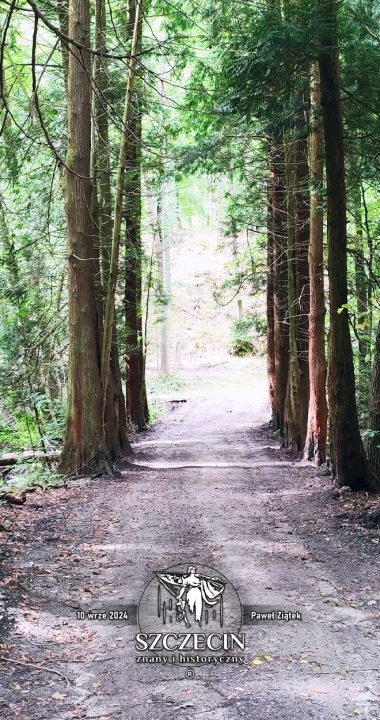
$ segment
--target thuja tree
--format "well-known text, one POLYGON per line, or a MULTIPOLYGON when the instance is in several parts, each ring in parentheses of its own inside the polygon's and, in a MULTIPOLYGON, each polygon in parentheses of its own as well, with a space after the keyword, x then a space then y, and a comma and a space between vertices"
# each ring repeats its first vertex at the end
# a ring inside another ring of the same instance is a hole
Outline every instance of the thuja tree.
MULTIPOLYGON (((108 79, 109 69, 106 55, 107 41, 107 15, 104 0, 97 0, 95 18, 95 55, 93 61, 93 85, 94 131, 92 137, 92 160, 91 164, 92 186, 92 215, 96 231, 94 238, 94 258, 96 257, 96 285, 100 335, 102 337, 104 306, 109 280, 113 226, 113 220, 111 162, 111 146, 109 126, 109 83, 108 79)), ((126 410, 119 361, 119 347, 115 320, 112 322, 112 338, 109 363, 110 363, 104 410, 104 427, 108 444, 114 456, 129 450, 126 432, 126 410)))
MULTIPOLYGON (((60 204, 60 179, 57 165, 51 158, 51 152, 41 141, 35 109, 29 102, 32 91, 32 79, 29 65, 25 61, 25 51, 20 39, 22 31, 18 17, 8 15, 9 26, 6 17, 9 8, 2 8, 3 21, 0 116, 0 160, 1 168, 0 191, 0 417, 0 443, 8 447, 29 447, 46 451, 57 448, 62 436, 63 426, 65 372, 61 364, 65 349, 65 324, 60 313, 65 304, 64 269, 65 262, 61 249, 65 231, 63 214, 60 204), (34 123, 28 122, 31 114, 34 123)), ((53 104, 60 98, 59 67, 51 69, 57 81, 52 87, 45 87, 39 92, 53 104)), ((55 118, 50 111, 45 119, 48 124, 55 118)))
MULTIPOLYGON (((66 288, 63 274, 61 178, 64 182, 68 237, 69 350, 68 418, 61 470, 68 472, 105 468, 127 446, 118 354, 126 349, 127 412, 140 428, 147 421, 143 385, 141 289, 142 271, 141 232, 141 164, 159 199, 162 180, 199 169, 228 175, 236 198, 236 185, 244 185, 244 212, 233 210, 234 230, 259 220, 260 232, 253 253, 258 290, 262 290, 262 218, 267 217, 267 305, 268 373, 274 427, 284 438, 284 442, 319 464, 326 459, 325 328, 323 217, 327 203, 329 298, 329 395, 331 463, 338 482, 359 489, 373 487, 377 470, 367 470, 357 417, 354 363, 358 374, 362 421, 368 415, 368 464, 376 468, 377 407, 363 380, 373 371, 372 389, 377 387, 378 350, 374 347, 374 330, 378 322, 378 176, 380 84, 374 71, 380 59, 380 43, 375 4, 345 0, 341 5, 339 29, 333 0, 234 4, 233 13, 226 2, 184 0, 180 8, 155 0, 153 14, 166 15, 163 34, 157 18, 143 30, 158 47, 146 72, 141 68, 147 41, 145 36, 134 69, 139 76, 136 92, 128 84, 133 17, 139 3, 130 2, 128 28, 124 9, 97 0, 91 25, 89 0, 70 0, 70 21, 65 1, 55 7, 43 2, 31 3, 31 71, 10 44, 8 31, 22 6, 7 5, 1 54, 4 66, 2 92, 7 174, 2 174, 0 192, 6 302, 18 331, 35 332, 26 315, 35 296, 43 314, 46 307, 46 274, 52 272, 51 295, 61 317, 65 313, 66 288), (40 174, 31 183, 31 197, 37 198, 36 186, 49 198, 47 232, 35 209, 27 210, 26 185, 19 168, 36 171, 37 156, 41 161, 40 174), (123 304, 117 256, 122 243, 124 266, 123 286, 127 342, 117 343, 115 309, 123 304), (19 217, 29 215, 33 232, 45 238, 26 257, 26 241, 13 217, 17 204, 19 217), (23 287, 23 279, 38 258, 43 277, 35 295, 23 287), (37 49, 40 25, 51 44, 52 56, 40 58, 37 49), (168 46, 164 61, 158 49, 171 32, 177 37, 185 31, 187 41, 168 46), (59 239, 50 252, 51 217, 59 216, 59 239), (159 74, 176 65, 167 84, 159 74), (7 111, 7 79, 12 97, 7 111), (11 175, 16 179, 11 193, 8 186, 11 175), (10 197, 22 187, 22 199, 10 197), (199 42, 205 52, 196 57, 199 42), (6 151, 17 144, 17 153, 6 151)), ((29 345, 8 327, 6 343, 19 360, 28 346, 28 372, 12 371, 17 386, 28 376, 36 389, 33 368, 48 365, 49 342, 29 345)), ((58 331, 54 341, 66 362, 64 332, 58 331)))
POLYGON ((89 51, 90 23, 90 10, 88 0, 70 0, 69 15, 69 34, 73 42, 69 53, 67 110, 68 124, 68 145, 65 170, 65 202, 68 236, 68 257, 69 331, 70 344, 69 359, 67 425, 60 468, 62 472, 86 471, 95 469, 109 457, 103 425, 102 403, 103 399, 100 371, 99 318, 97 310, 95 278, 96 264, 94 247, 95 229, 92 213, 91 160, 91 56, 89 51))
POLYGON ((288 306, 289 328, 289 367, 284 415, 284 433, 286 447, 301 451, 304 447, 306 433, 309 396, 308 351, 309 275, 307 252, 309 243, 309 205, 307 147, 307 140, 304 133, 296 127, 296 134, 292 142, 286 141, 287 188, 288 244, 287 254, 288 258, 288 306))
MULTIPOLYGON (((352 344, 355 335, 350 333, 349 299, 347 289, 347 255, 345 165, 343 142, 342 101, 339 84, 337 40, 334 7, 328 3, 287 3, 285 14, 280 12, 276 2, 270 2, 256 14, 252 6, 237 3, 233 17, 220 5, 213 4, 215 41, 219 58, 213 91, 213 112, 219 115, 219 123, 231 128, 231 118, 238 117, 241 129, 243 119, 260 126, 264 135, 277 140, 277 145, 267 142, 269 173, 268 198, 268 336, 270 389, 275 425, 302 448, 305 437, 305 456, 321 464, 325 458, 327 408, 325 390, 326 365, 324 349, 323 227, 322 195, 323 166, 326 161, 328 212, 329 275, 331 284, 330 309, 329 397, 330 415, 330 451, 333 469, 339 483, 358 489, 368 487, 368 478, 357 417, 352 344), (308 356, 311 387, 307 424, 303 413, 302 434, 284 427, 284 405, 282 401, 284 385, 291 399, 290 371, 285 376, 280 371, 286 364, 287 349, 281 356, 281 331, 290 323, 293 346, 293 366, 299 369, 302 350, 298 343, 307 340, 306 335, 312 335, 312 354, 308 356), (286 148, 295 153, 294 141, 297 137, 290 119, 305 111, 305 104, 296 100, 293 89, 294 81, 301 73, 304 78, 312 77, 311 99, 312 109, 308 119, 310 134, 308 164, 291 160, 287 175, 286 148), (297 263, 296 230, 307 226, 309 219, 305 210, 310 186, 310 240, 306 241, 305 232, 300 260, 304 263, 308 252, 309 273, 312 277, 309 321, 298 336, 298 314, 293 309, 301 299, 302 271, 297 263), (304 194, 303 221, 297 222, 297 185, 302 167, 306 168, 305 183, 301 183, 304 194), (289 275, 281 288, 278 270, 285 255, 289 275), (274 231, 276 202, 282 219, 282 229, 274 231), (322 79, 322 100, 320 96, 318 77, 320 67, 322 79), (322 143, 321 116, 324 124, 325 148, 322 143), (284 252, 278 242, 288 237, 284 252), (285 208, 281 191, 276 193, 282 187, 287 199, 285 208), (289 141, 283 144, 284 129, 289 141), (281 127, 276 138, 275 127, 281 127), (284 219, 288 226, 284 234, 284 219), (282 296, 278 291, 286 286, 282 296), (279 251, 276 265, 276 246, 279 251)), ((362 112, 358 123, 358 114, 365 106, 360 84, 353 93, 361 102, 350 112, 348 132, 363 130, 362 112)), ((350 73, 350 52, 345 38, 344 52, 346 77, 357 77, 357 69, 350 73)), ((348 4, 343 9, 349 19, 352 11, 348 4)), ((377 31, 367 22, 372 39, 377 31)), ((363 315, 363 297, 359 313, 363 315)), ((371 104, 366 111, 371 115, 371 104)), ((368 296, 372 286, 368 283, 368 296)))
POLYGON ((380 488, 380 321, 379 321, 376 338, 374 359, 372 373, 370 408, 369 421, 370 429, 368 434, 366 450, 371 483, 376 488, 380 488))
POLYGON ((303 456, 308 460, 314 460, 318 466, 323 464, 326 459, 327 423, 328 412, 326 394, 326 375, 327 369, 325 351, 325 312, 323 233, 323 204, 322 200, 324 163, 323 156, 323 134, 321 118, 321 101, 319 63, 315 61, 313 65, 311 84, 311 99, 309 161, 310 171, 310 239, 308 253, 310 288, 309 332, 309 399, 307 431, 303 456))
POLYGON ((339 67, 337 11, 335 0, 327 0, 321 3, 323 26, 321 33, 321 49, 319 59, 321 82, 321 99, 323 110, 326 166, 327 192, 328 254, 330 311, 329 360, 328 384, 330 419, 330 451, 333 471, 340 485, 349 485, 353 490, 367 489, 370 485, 358 420, 356 402, 353 356, 347 308, 347 226, 343 131, 339 67))
MULTIPOLYGON (((125 322, 125 356, 127 413, 134 426, 141 430, 145 428, 149 418, 145 380, 145 357, 143 341, 142 285, 143 273, 143 256, 141 236, 142 198, 142 84, 140 80, 136 82, 129 128, 129 142, 124 190, 125 196, 125 281, 124 300, 125 322)), ((130 39, 132 39, 136 12, 136 2, 132 0, 129 4, 128 31, 130 39)), ((141 52, 142 20, 138 28, 138 47, 141 52)))
POLYGON ((341 78, 344 114, 345 154, 348 221, 348 270, 349 310, 354 352, 358 409, 361 426, 367 426, 369 421, 368 415, 371 398, 371 362, 373 357, 378 311, 378 195, 379 189, 377 163, 376 158, 379 152, 378 111, 380 104, 380 79, 376 69, 380 61, 380 42, 377 36, 378 16, 375 3, 361 4, 352 3, 341 9, 342 21, 340 25, 341 46, 341 78))
MULTIPOLYGON (((272 417, 273 429, 283 435, 284 429, 285 404, 289 363, 289 325, 287 321, 288 305, 287 231, 286 209, 285 156, 282 138, 272 136, 270 140, 269 167, 269 209, 267 239, 268 256, 273 258, 272 264, 268 268, 273 283, 273 344, 268 344, 268 367, 270 372, 269 379, 270 383, 273 373, 273 388, 272 417)), ((271 329, 272 319, 272 298, 267 295, 267 326, 271 329)))
POLYGON ((267 150, 268 182, 268 237, 267 246, 268 270, 267 315, 268 349, 268 374, 272 407, 273 427, 283 435, 286 446, 302 450, 305 444, 309 396, 308 337, 309 287, 308 248, 309 240, 309 173, 307 148, 308 140, 304 117, 308 106, 308 86, 304 70, 300 73, 300 66, 306 70, 310 61, 304 49, 308 39, 308 27, 305 32, 298 17, 303 17, 304 7, 300 12, 299 3, 287 3, 285 17, 278 2, 272 1, 258 11, 241 3, 232 17, 226 17, 221 9, 220 25, 228 39, 226 53, 221 39, 221 69, 217 79, 220 101, 224 101, 221 117, 226 122, 234 114, 257 128, 268 141, 262 148, 267 150))
MULTIPOLYGON (((126 411, 121 384, 115 316, 115 301, 121 302, 117 288, 118 262, 121 233, 139 213, 132 207, 137 191, 141 205, 141 194, 138 180, 132 193, 127 193, 128 181, 124 184, 129 146, 138 150, 129 170, 139 176, 139 124, 131 112, 136 65, 142 72, 138 35, 132 15, 137 8, 141 18, 141 2, 129 3, 130 24, 127 29, 125 6, 113 8, 99 0, 94 4, 95 14, 91 14, 92 5, 86 0, 80 3, 59 2, 56 7, 34 2, 26 18, 30 21, 30 47, 26 44, 17 56, 11 41, 14 29, 24 22, 23 8, 10 5, 5 10, 1 48, 3 113, 1 127, 4 139, 8 130, 31 141, 23 147, 25 169, 29 169, 30 145, 34 151, 30 165, 41 162, 39 187, 47 205, 47 242, 51 241, 51 224, 57 205, 61 211, 59 249, 54 246, 47 267, 55 263, 55 252, 59 253, 59 271, 51 284, 51 296, 57 295, 56 312, 62 315, 60 329, 64 328, 67 289, 69 311, 68 346, 67 422, 60 468, 62 472, 84 472, 110 468, 110 462, 119 454, 129 450, 126 432, 126 411), (68 269, 67 286, 62 264, 62 183, 64 187, 68 248, 68 269), (12 108, 6 100, 6 85, 4 77, 12 67, 12 108), (46 46, 40 43, 42 26, 49 54, 46 59, 46 46), (126 196, 132 204, 124 206, 126 196), (52 175, 45 173, 51 167, 52 175)), ((141 257, 134 273, 131 262, 127 273, 126 292, 135 284, 137 297, 133 303, 140 348, 142 331, 141 302, 141 257)), ((17 247, 13 253, 13 239, 7 206, 2 215, 2 224, 9 238, 5 259, 6 272, 14 271, 17 247)), ((18 302, 22 313, 28 304, 28 292, 23 287, 23 298, 18 302)), ((147 420, 146 398, 144 394, 141 427, 147 420)), ((42 359, 42 341, 36 344, 36 356, 42 359)), ((143 368, 140 362, 138 382, 143 387, 143 368)), ((66 342, 60 359, 63 367, 66 363, 66 342)), ((162 42, 155 46, 159 55, 166 43, 162 42)), ((63 382, 60 376, 60 396, 64 394, 63 382)), ((155 44, 154 29, 149 44, 155 44)), ((48 337, 54 344, 55 334, 48 337)), ((129 377, 128 388, 134 387, 129 377)), ((34 380, 30 395, 36 386, 34 380)))

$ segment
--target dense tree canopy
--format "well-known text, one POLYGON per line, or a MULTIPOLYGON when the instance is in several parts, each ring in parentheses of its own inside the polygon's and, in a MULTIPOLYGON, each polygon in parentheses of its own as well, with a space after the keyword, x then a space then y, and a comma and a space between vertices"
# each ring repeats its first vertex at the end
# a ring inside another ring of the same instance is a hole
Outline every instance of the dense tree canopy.
POLYGON ((232 239, 232 271, 216 293, 221 304, 244 287, 267 302, 260 330, 266 332, 268 377, 273 429, 282 436, 284 445, 318 464, 330 463, 338 484, 371 491, 380 485, 379 285, 380 251, 380 4, 371 0, 284 0, 238 0, 232 5, 222 0, 128 0, 3 0, 1 4, 0 275, 0 444, 9 449, 62 450, 61 473, 112 471, 112 461, 129 450, 127 426, 143 429, 150 420, 145 383, 147 318, 154 300, 159 307, 161 370, 167 374, 170 290, 169 188, 179 193, 180 183, 216 178, 225 198, 225 236, 232 239), (249 230, 254 238, 244 249, 235 238, 249 230), (147 226, 154 245, 145 241, 147 226))

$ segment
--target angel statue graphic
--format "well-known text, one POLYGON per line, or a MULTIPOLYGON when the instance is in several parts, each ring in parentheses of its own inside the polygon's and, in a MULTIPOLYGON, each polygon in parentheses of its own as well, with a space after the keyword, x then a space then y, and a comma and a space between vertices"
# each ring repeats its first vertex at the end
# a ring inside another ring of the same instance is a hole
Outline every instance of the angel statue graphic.
MULTIPOLYGON (((197 574, 195 566, 189 566, 186 573, 157 572, 155 573, 160 583, 176 599, 176 620, 184 623, 187 628, 191 626, 188 616, 187 610, 194 615, 195 620, 201 628, 203 618, 207 624, 209 617, 209 613, 208 608, 214 608, 219 602, 219 611, 220 625, 223 626, 223 593, 225 589, 225 582, 219 578, 206 576, 197 574)), ((160 614, 160 586, 158 589, 158 598, 159 616, 160 614)), ((212 612, 213 619, 216 619, 216 608, 212 612)))

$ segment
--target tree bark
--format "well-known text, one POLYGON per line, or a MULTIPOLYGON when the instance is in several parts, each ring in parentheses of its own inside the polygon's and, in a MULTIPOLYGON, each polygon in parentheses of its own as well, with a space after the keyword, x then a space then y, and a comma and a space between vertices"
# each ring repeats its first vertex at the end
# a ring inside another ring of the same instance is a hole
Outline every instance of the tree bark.
POLYGON ((268 182, 268 202, 267 225, 267 272, 266 295, 267 333, 267 366, 268 386, 272 417, 272 423, 275 413, 275 328, 274 305, 274 223, 272 201, 273 192, 272 185, 274 179, 270 171, 268 182))
POLYGON ((107 58, 102 54, 106 52, 106 12, 104 0, 96 0, 95 15, 96 26, 95 31, 95 48, 99 54, 94 57, 94 81, 95 132, 97 139, 94 155, 95 156, 94 171, 96 176, 97 198, 97 209, 100 245, 101 271, 102 284, 104 295, 107 288, 109 275, 113 225, 113 216, 111 181, 109 133, 107 99, 108 77, 107 58))
MULTIPOLYGON (((60 30, 64 35, 69 36, 69 23, 68 0, 58 0, 57 6, 57 10, 59 22, 59 26, 60 30)), ((69 48, 66 42, 61 38, 61 43, 60 41, 61 48, 64 78, 66 93, 67 95, 68 87, 68 78, 69 56, 69 48)))
POLYGON ((67 220, 68 246, 69 343, 67 422, 60 471, 65 473, 92 472, 102 466, 102 458, 108 465, 108 455, 103 435, 102 420, 102 390, 100 372, 100 357, 99 334, 94 275, 94 252, 93 243, 94 231, 91 212, 91 181, 90 177, 91 153, 91 63, 89 50, 90 25, 89 0, 70 0, 69 13, 69 36, 86 48, 80 51, 73 45, 69 54, 68 77, 68 145, 65 175, 65 208, 67 220))
POLYGON ((353 210, 355 218, 355 252, 354 256, 355 274, 356 314, 356 331, 358 339, 359 361, 359 392, 363 401, 368 395, 370 380, 370 328, 368 298, 368 284, 365 267, 364 243, 362 217, 361 189, 359 184, 352 193, 353 205, 353 210))
POLYGON ((286 139, 284 144, 285 148, 287 208, 287 261, 288 281, 287 285, 288 301, 289 347, 289 360, 284 412, 284 445, 291 450, 298 450, 301 441, 300 432, 300 419, 299 415, 300 405, 300 369, 298 360, 297 341, 297 290, 296 277, 297 271, 296 258, 294 190, 295 182, 295 164, 294 141, 286 139))
POLYGON ((359 428, 356 403, 353 358, 347 304, 347 232, 345 170, 344 165, 343 128, 341 105, 336 6, 335 0, 322 0, 321 7, 324 13, 321 35, 321 46, 319 59, 321 82, 321 99, 323 110, 327 188, 328 256, 328 265, 330 288, 330 324, 328 386, 330 421, 330 454, 333 473, 340 486, 348 485, 354 491, 369 489, 369 478, 359 428))
POLYGON ((373 490, 380 490, 380 321, 379 321, 376 338, 374 359, 372 371, 372 381, 370 399, 370 408, 369 427, 371 434, 368 438, 366 446, 366 452, 369 468, 371 485, 373 490))
MULTIPOLYGON (((112 201, 108 115, 107 100, 106 96, 108 84, 107 58, 102 53, 106 53, 106 13, 104 0, 96 0, 95 17, 96 24, 95 33, 95 43, 98 54, 94 58, 94 112, 95 120, 92 177, 93 175, 93 214, 98 232, 99 241, 96 248, 97 265, 96 284, 98 293, 99 323, 102 338, 102 331, 104 308, 104 299, 106 295, 109 278, 113 223, 112 218, 112 201)), ((104 423, 107 445, 114 457, 131 452, 127 436, 125 402, 122 385, 119 360, 119 354, 115 319, 113 322, 109 377, 106 393, 106 403, 104 423)))
POLYGON ((141 134, 140 118, 135 116, 131 122, 131 134, 133 139, 129 148, 125 187, 125 206, 126 228, 125 245, 126 249, 125 260, 125 292, 124 296, 125 310, 126 340, 126 377, 127 399, 127 415, 140 431, 145 427, 148 420, 145 385, 142 322, 142 289, 141 285, 142 269, 141 224, 141 175, 139 142, 141 134))
POLYGON ((289 351, 289 334, 287 322, 288 303, 287 290, 287 242, 285 168, 284 151, 282 139, 273 138, 271 142, 270 161, 270 196, 273 243, 274 340, 275 373, 274 378, 273 429, 283 435, 284 429, 284 410, 288 373, 289 351))
MULTIPOLYGON (((308 317, 310 309, 310 284, 308 260, 308 250, 310 238, 310 183, 308 157, 308 143, 303 115, 297 118, 295 131, 296 135, 294 146, 295 164, 294 168, 295 190, 294 204, 295 208, 295 238, 296 298, 297 320, 297 357, 300 375, 299 384, 298 410, 299 414, 299 450, 303 450, 306 437, 309 399, 309 368, 308 364, 309 350, 309 332, 308 317)), ((304 102, 301 92, 300 102, 304 102)))
POLYGON ((157 237, 158 241, 157 254, 157 262, 161 287, 161 295, 160 318, 159 322, 160 328, 160 373, 166 375, 170 374, 169 341, 169 316, 168 307, 170 300, 170 256, 168 257, 169 248, 168 250, 167 206, 164 201, 165 193, 168 192, 168 188, 161 175, 159 181, 157 200, 157 237))
POLYGON ((298 451, 303 449, 306 436, 309 393, 308 348, 309 278, 308 274, 307 251, 309 239, 309 178, 307 158, 307 144, 302 120, 297 119, 294 131, 294 136, 285 142, 286 164, 288 245, 288 302, 289 324, 289 369, 285 404, 284 443, 286 447, 298 451))
POLYGON ((310 204, 310 239, 308 253, 310 288, 309 335, 309 402, 306 440, 304 450, 304 459, 314 461, 318 466, 326 462, 327 418, 328 414, 326 392, 325 320, 324 274, 323 253, 323 208, 321 194, 323 187, 323 131, 319 113, 321 102, 319 70, 319 63, 314 62, 311 86, 311 128, 309 160, 311 181, 310 204))
POLYGON ((137 53, 139 38, 139 31, 141 19, 142 0, 136 0, 136 5, 131 54, 125 99, 118 165, 116 176, 116 182, 112 239, 107 294, 105 304, 105 308, 101 362, 101 376, 103 392, 103 406, 102 413, 104 418, 107 399, 107 390, 109 379, 110 358, 112 349, 112 342, 114 319, 115 296, 118 272, 118 264, 120 244, 120 235, 123 211, 123 200, 124 178, 127 161, 128 145, 130 136, 129 127, 131 116, 133 91, 136 72, 137 53))
MULTIPOLYGON (((126 371, 126 390, 127 412, 128 417, 140 431, 145 428, 149 418, 145 381, 145 363, 143 345, 142 310, 142 257, 141 234, 141 118, 138 106, 138 92, 135 92, 129 127, 130 138, 127 156, 125 183, 125 212, 126 224, 125 247, 125 289, 124 296, 126 339, 126 353, 125 357, 126 371)), ((132 0, 129 7, 129 34, 132 38, 135 21, 136 3, 132 0)), ((141 24, 140 22, 138 44, 140 48, 141 38, 141 24)))
POLYGON ((362 202, 364 226, 366 232, 366 236, 368 249, 368 271, 367 286, 368 290, 367 299, 368 308, 367 327, 368 337, 370 338, 369 347, 370 358, 369 363, 371 366, 372 360, 372 355, 371 342, 373 327, 373 302, 374 278, 373 268, 374 260, 374 253, 375 249, 370 227, 368 213, 368 207, 366 199, 366 192, 363 183, 361 186, 361 198, 362 202))

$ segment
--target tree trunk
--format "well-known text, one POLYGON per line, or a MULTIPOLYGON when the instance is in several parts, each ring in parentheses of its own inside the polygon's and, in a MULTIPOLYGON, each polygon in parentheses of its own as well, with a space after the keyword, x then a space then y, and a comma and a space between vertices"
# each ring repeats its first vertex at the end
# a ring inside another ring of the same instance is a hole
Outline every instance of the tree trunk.
POLYGON ((319 69, 319 63, 314 62, 311 89, 311 109, 310 164, 311 187, 310 200, 310 239, 308 253, 310 288, 309 335, 309 402, 306 440, 304 450, 304 458, 313 461, 318 465, 325 463, 326 457, 327 418, 328 414, 326 394, 325 320, 324 274, 323 255, 323 208, 321 195, 323 188, 323 130, 318 115, 321 103, 319 69))
MULTIPOLYGON (((94 252, 93 243, 94 231, 91 213, 91 189, 90 170, 91 148, 91 68, 90 53, 85 49, 80 50, 73 45, 69 55, 68 78, 68 145, 65 175, 65 206, 67 221, 68 245, 69 344, 67 422, 60 471, 65 473, 92 472, 100 467, 102 458, 108 460, 102 425, 102 392, 100 372, 100 355, 99 334, 94 273, 94 252)), ((70 0, 69 15, 69 36, 87 49, 90 35, 89 0, 70 0)))
POLYGON ((286 139, 285 144, 286 176, 287 204, 287 259, 288 281, 288 312, 289 334, 289 361, 284 413, 284 445, 292 450, 299 450, 301 440, 300 431, 300 396, 301 374, 298 359, 297 336, 297 319, 298 313, 297 304, 297 275, 296 252, 294 192, 295 186, 295 163, 294 142, 286 139))
POLYGON ((361 194, 360 184, 352 194, 353 196, 353 208, 355 219, 356 232, 355 233, 355 252, 354 256, 355 274, 356 314, 356 331, 358 339, 359 363, 359 396, 362 402, 367 400, 370 386, 370 329, 368 299, 368 283, 365 268, 364 241, 362 219, 361 194))
MULTIPOLYGON (((68 0, 58 0, 57 6, 57 10, 59 22, 59 26, 60 30, 64 35, 69 36, 69 23, 68 4, 68 0)), ((67 95, 68 87, 68 78, 69 56, 69 49, 67 44, 61 37, 61 43, 60 41, 61 48, 63 68, 64 78, 66 93, 67 95)))
POLYGON ((307 257, 307 250, 309 239, 309 213, 307 147, 303 126, 297 121, 295 128, 295 136, 285 142, 286 164, 288 245, 288 301, 289 323, 289 369, 285 404, 284 443, 286 447, 298 451, 303 449, 306 436, 309 393, 308 362, 308 337, 309 283, 307 257))
POLYGON ((142 266, 141 227, 141 182, 140 149, 137 144, 141 135, 140 119, 135 115, 131 122, 131 135, 134 139, 129 147, 125 187, 126 245, 125 264, 125 293, 126 359, 127 415, 140 431, 145 427, 148 420, 146 402, 142 323, 142 290, 141 286, 142 266))
MULTIPOLYGON (((125 247, 125 291, 124 295, 126 340, 126 387, 127 415, 136 427, 140 430, 144 429, 149 419, 145 383, 145 366, 143 344, 142 313, 142 257, 141 234, 141 118, 138 103, 138 92, 134 93, 134 106, 131 112, 125 181, 125 212, 126 224, 125 247)), ((135 21, 136 3, 132 0, 129 7, 129 34, 132 38, 135 21)), ((140 48, 141 28, 140 22, 138 46, 140 48)))
POLYGON ((130 60, 124 106, 118 165, 117 169, 113 221, 113 225, 107 293, 105 303, 104 321, 101 356, 101 377, 103 392, 103 404, 102 413, 105 418, 107 399, 107 393, 110 371, 110 360, 112 352, 114 321, 115 296, 117 282, 120 245, 120 235, 123 213, 123 198, 125 171, 127 166, 128 154, 128 148, 130 144, 130 125, 132 109, 132 102, 136 73, 137 57, 142 11, 142 0, 135 0, 135 12, 130 60))
POLYGON ((274 311, 274 242, 275 244, 272 200, 273 190, 271 192, 271 185, 274 181, 271 172, 268 181, 268 203, 267 226, 267 272, 266 295, 267 333, 267 370, 269 394, 272 416, 272 423, 275 413, 275 334, 274 311))
MULTIPOLYGON (((143 300, 142 279, 143 275, 142 258, 143 254, 141 240, 141 231, 140 229, 139 247, 140 257, 139 272, 137 273, 136 284, 137 305, 138 309, 137 314, 137 326, 139 342, 139 382, 145 427, 149 420, 149 410, 146 386, 146 335, 148 311, 149 299, 149 291, 148 289, 147 296, 145 326, 143 330, 143 300)), ((141 166, 140 168, 140 198, 141 196, 141 166)), ((148 282, 150 283, 150 277, 148 282)))
POLYGON ((369 339, 369 351, 370 355, 369 366, 372 362, 371 349, 373 325, 373 304, 374 276, 373 269, 375 249, 370 227, 369 222, 367 201, 366 200, 366 194, 364 185, 362 183, 361 190, 362 207, 364 211, 364 225, 366 232, 368 251, 368 259, 367 300, 368 309, 367 324, 367 331, 369 339))
MULTIPOLYGON (((112 202, 108 116, 106 97, 108 82, 107 60, 103 54, 97 54, 94 58, 94 78, 96 91, 94 93, 95 127, 93 156, 94 160, 92 169, 93 183, 93 215, 96 219, 96 226, 100 232, 96 255, 100 259, 97 263, 97 282, 99 315, 101 327, 104 311, 104 299, 106 295, 109 278, 113 223, 112 218, 112 202)), ((110 366, 104 422, 107 445, 114 457, 131 451, 127 436, 125 402, 122 386, 116 327, 114 320, 112 331, 112 342, 110 358, 110 366)), ((106 13, 104 0, 96 0, 96 20, 95 43, 98 53, 104 53, 106 49, 106 13)))
POLYGON ((321 99, 323 110, 326 164, 327 192, 328 250, 328 264, 330 287, 330 324, 328 390, 330 418, 330 453, 333 473, 340 486, 348 485, 353 490, 365 490, 370 487, 363 446, 360 435, 356 405, 353 355, 350 335, 347 302, 347 233, 345 171, 344 166, 343 127, 341 107, 336 8, 336 0, 323 0, 321 6, 325 13, 321 34, 321 46, 319 59, 321 83, 321 99))
POLYGON ((372 371, 372 377, 369 425, 371 433, 367 441, 366 452, 369 467, 372 489, 379 490, 380 486, 380 321, 379 321, 376 338, 374 359, 372 371))
POLYGON ((297 320, 297 357, 300 375, 299 382, 299 396, 298 400, 299 416, 299 441, 298 450, 303 450, 306 437, 309 399, 309 368, 308 364, 309 350, 309 332, 308 317, 310 309, 310 283, 308 261, 308 250, 310 238, 310 185, 308 155, 308 144, 303 116, 299 116, 296 126, 296 137, 294 145, 295 164, 294 168, 295 190, 294 204, 295 216, 295 238, 296 298, 297 320))
POLYGON ((170 299, 170 255, 168 259, 168 229, 167 206, 164 201, 167 186, 160 176, 157 200, 157 237, 158 241, 157 256, 157 261, 161 287, 160 328, 160 373, 166 375, 170 374, 169 343, 169 314, 168 307, 170 299))
MULTIPOLYGON (((238 260, 238 238, 236 234, 232 238, 232 253, 234 260, 238 260)), ((243 303, 242 299, 239 296, 237 299, 238 319, 240 322, 243 318, 243 303)), ((231 183, 231 192, 233 189, 233 187, 231 183)), ((269 219, 268 221, 268 229, 269 227, 269 219)))
MULTIPOLYGON (((97 208, 100 244, 101 271, 103 294, 104 299, 109 277, 113 224, 113 214, 110 169, 110 152, 107 99, 106 95, 109 82, 107 64, 107 59, 103 54, 94 55, 94 85, 95 129, 98 141, 95 150, 94 172, 96 176, 97 196, 97 208)), ((95 49, 100 53, 106 53, 106 13, 104 0, 96 0, 95 17, 96 22, 95 37, 95 49)))
POLYGON ((273 429, 283 435, 284 427, 284 411, 288 371, 289 335, 287 321, 288 300, 287 295, 287 258, 286 254, 287 242, 286 209, 285 167, 283 141, 278 139, 272 139, 270 155, 270 198, 272 222, 273 248, 273 274, 274 296, 274 350, 275 362, 273 414, 273 429))

